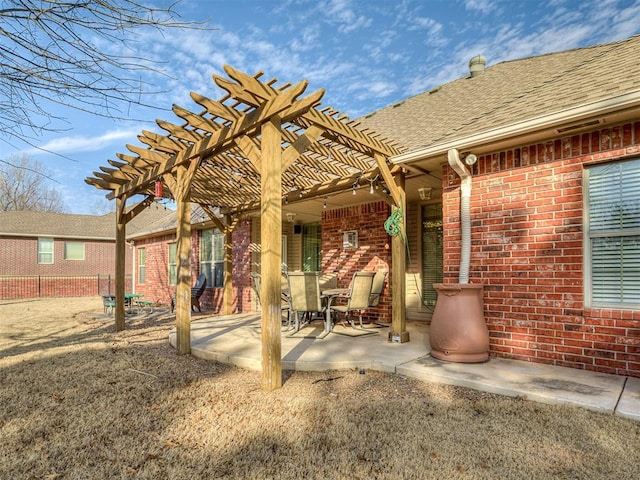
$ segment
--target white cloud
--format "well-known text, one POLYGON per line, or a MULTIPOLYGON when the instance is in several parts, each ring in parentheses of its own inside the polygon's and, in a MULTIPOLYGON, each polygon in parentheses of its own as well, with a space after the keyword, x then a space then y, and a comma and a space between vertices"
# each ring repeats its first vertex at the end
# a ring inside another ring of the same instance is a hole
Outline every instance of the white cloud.
POLYGON ((326 19, 331 23, 339 24, 338 31, 342 33, 349 33, 361 28, 365 28, 371 25, 372 19, 365 16, 356 14, 352 6, 352 0, 332 0, 326 7, 326 19))
POLYGON ((466 9, 472 11, 477 11, 485 14, 489 13, 497 8, 497 6, 495 2, 491 0, 465 0, 464 4, 466 9))
POLYGON ((384 81, 373 81, 366 84, 358 96, 358 98, 362 100, 370 98, 384 98, 389 96, 393 94, 397 89, 397 88, 394 82, 384 81))
POLYGON ((94 137, 80 136, 69 136, 56 138, 45 143, 36 148, 28 150, 26 153, 41 153, 44 151, 62 154, 97 151, 116 143, 121 144, 123 140, 131 141, 139 134, 142 129, 139 125, 128 129, 116 130, 110 131, 94 137))
POLYGON ((301 52, 310 51, 318 47, 318 43, 320 36, 320 29, 318 25, 314 24, 303 28, 298 34, 294 35, 291 44, 291 50, 301 52))

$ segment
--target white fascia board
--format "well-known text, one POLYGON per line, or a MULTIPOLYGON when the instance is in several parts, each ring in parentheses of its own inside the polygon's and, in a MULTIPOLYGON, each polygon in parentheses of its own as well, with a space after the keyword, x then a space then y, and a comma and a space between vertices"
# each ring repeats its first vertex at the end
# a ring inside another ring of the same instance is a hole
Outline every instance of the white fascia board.
POLYGON ((493 141, 502 141, 512 137, 534 132, 546 128, 556 127, 571 122, 640 105, 640 89, 620 95, 570 108, 508 125, 433 145, 417 150, 388 158, 394 164, 403 164, 445 154, 450 149, 455 148, 462 150, 493 141))

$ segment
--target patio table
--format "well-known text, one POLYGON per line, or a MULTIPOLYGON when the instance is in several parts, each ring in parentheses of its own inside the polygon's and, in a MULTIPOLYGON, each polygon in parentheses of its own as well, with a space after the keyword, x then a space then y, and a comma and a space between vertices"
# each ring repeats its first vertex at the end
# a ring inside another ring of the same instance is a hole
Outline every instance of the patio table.
POLYGON ((141 309, 140 300, 145 295, 141 294, 128 293, 130 294, 125 294, 125 308, 127 308, 133 313, 139 313, 141 309))
POLYGON ((337 297, 349 294, 350 288, 332 288, 330 289, 322 290, 321 293, 322 298, 326 303, 326 310, 325 333, 327 334, 331 332, 332 328, 331 314, 330 307, 333 300, 337 297))

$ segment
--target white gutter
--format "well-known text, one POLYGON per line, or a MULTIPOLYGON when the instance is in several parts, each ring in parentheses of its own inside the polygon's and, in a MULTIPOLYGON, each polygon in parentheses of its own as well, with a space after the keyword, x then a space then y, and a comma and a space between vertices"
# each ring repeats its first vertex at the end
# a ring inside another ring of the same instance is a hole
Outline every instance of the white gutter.
POLYGON ((476 145, 504 140, 514 136, 535 132, 543 128, 558 126, 571 122, 628 108, 640 106, 640 89, 599 101, 585 104, 538 117, 536 117, 497 128, 458 138, 395 156, 388 159, 394 164, 402 164, 446 154, 449 150, 454 148, 464 151, 476 145))

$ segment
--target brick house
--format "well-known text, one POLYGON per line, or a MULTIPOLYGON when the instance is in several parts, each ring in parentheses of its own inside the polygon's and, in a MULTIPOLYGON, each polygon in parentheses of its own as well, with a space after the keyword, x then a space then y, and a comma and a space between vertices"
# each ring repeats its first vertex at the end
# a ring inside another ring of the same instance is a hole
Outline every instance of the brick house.
MULTIPOLYGON (((320 206, 321 211, 301 215, 309 222, 296 221, 298 214, 289 212, 292 221, 287 221, 283 226, 283 262, 288 270, 323 271, 336 286, 347 287, 354 273, 359 270, 390 269, 390 239, 384 228, 383 222, 390 214, 390 207, 383 200, 338 208, 320 206), (358 248, 344 248, 343 243, 343 231, 358 231, 358 248)), ((139 271, 136 276, 136 291, 143 294, 152 301, 167 305, 175 293, 175 240, 175 216, 151 224, 148 228, 127 236, 136 251, 136 264, 139 271), (144 264, 140 268, 140 258, 144 264)), ((220 312, 222 300, 222 234, 212 226, 204 212, 195 205, 192 209, 192 255, 191 260, 194 280, 200 272, 205 272, 208 279, 207 288, 200 302, 203 308, 220 312)), ((242 221, 233 234, 233 260, 234 312, 255 311, 257 301, 252 289, 250 273, 259 272, 260 258, 260 217, 254 216, 242 221)), ((381 321, 390 321, 391 311, 388 282, 379 305, 365 316, 381 321)), ((370 201, 368 191, 364 198, 370 201)))
MULTIPOLYGON (((624 41, 504 62, 486 67, 486 60, 480 56, 471 60, 469 75, 360 118, 361 124, 397 141, 407 152, 390 159, 406 171, 407 218, 406 319, 429 321, 436 301, 433 282, 456 283, 460 265, 460 178, 447 163, 447 153, 454 149, 471 162, 471 282, 484 284, 484 312, 490 335, 491 355, 623 375, 640 376, 640 213, 637 202, 640 182, 640 35, 624 41)), ((355 270, 384 268, 391 271, 390 238, 383 226, 392 210, 374 191, 385 187, 378 181, 365 179, 329 196, 290 204, 294 191, 284 199, 283 258, 289 270, 319 270, 335 276, 338 286, 347 286, 355 270)), ((144 258, 145 279, 136 289, 165 304, 173 294, 172 277, 175 267, 175 224, 168 222, 128 236, 136 248, 136 259, 144 258)), ((248 273, 259 270, 260 215, 243 217, 233 234, 233 276, 235 312, 255 309, 248 273)), ((209 282, 204 305, 218 311, 222 292, 217 279, 221 263, 220 234, 198 211, 192 214, 192 273, 207 272, 209 282)), ((389 283, 375 317, 385 322, 391 315, 389 283)))
POLYGON ((410 147, 410 152, 393 160, 398 164, 442 177, 442 274, 445 282, 457 282, 460 260, 460 178, 443 160, 449 148, 476 155, 477 161, 471 168, 471 281, 484 284, 484 312, 490 335, 490 351, 492 355, 623 375, 640 376, 640 212, 637 199, 640 188, 640 68, 636 59, 640 50, 640 35, 624 41, 500 63, 484 69, 483 58, 472 59, 470 75, 372 114, 362 122, 410 147))
MULTIPOLYGON (((100 285, 107 287, 108 278, 114 276, 115 254, 114 213, 99 216, 29 211, 9 211, 0 213, 0 298, 25 298, 37 296, 74 296, 99 295, 100 285)), ((131 230, 135 232, 148 222, 167 215, 164 210, 149 209, 132 223, 131 230)), ((127 271, 132 272, 131 252, 129 248, 126 259, 127 271)))

